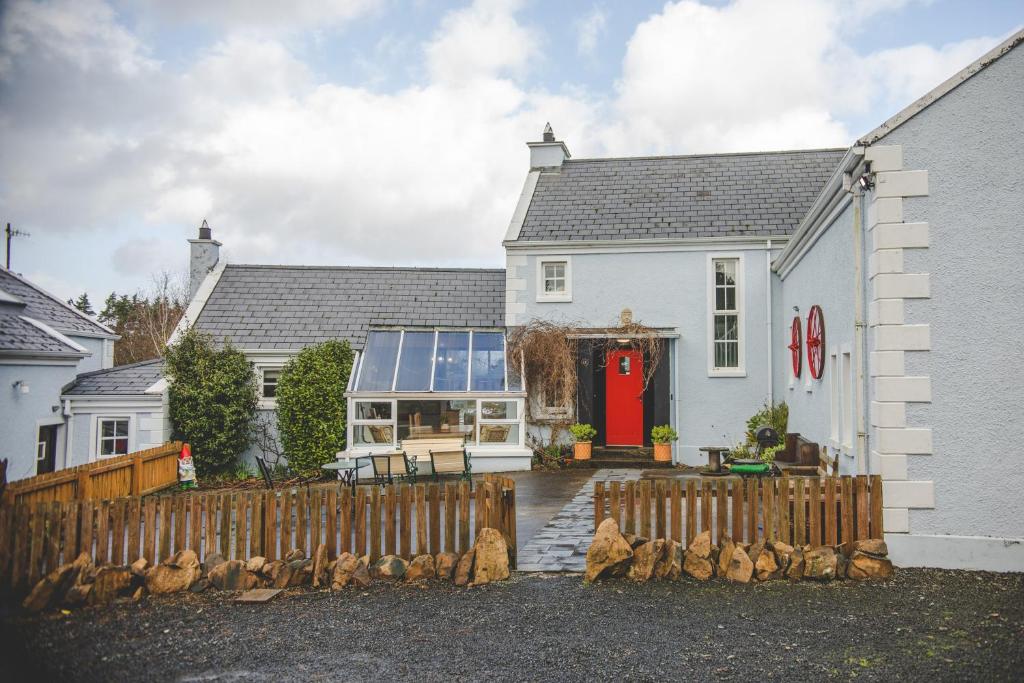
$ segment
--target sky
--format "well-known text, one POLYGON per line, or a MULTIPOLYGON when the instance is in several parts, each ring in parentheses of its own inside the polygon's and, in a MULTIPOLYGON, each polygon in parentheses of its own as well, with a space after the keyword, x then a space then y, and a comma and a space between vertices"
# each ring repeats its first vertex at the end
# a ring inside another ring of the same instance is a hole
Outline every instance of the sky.
POLYGON ((0 0, 0 221, 31 235, 15 239, 11 268, 65 299, 86 290, 97 306, 109 292, 145 292, 157 272, 181 273, 187 268, 188 240, 206 218, 228 262, 345 265, 501 266, 503 237, 528 170, 527 140, 538 140, 547 121, 576 158, 846 146, 1024 25, 1024 3, 992 0, 762 0, 650 2, 643 0, 484 0, 453 2, 422 0, 54 0, 0 0))

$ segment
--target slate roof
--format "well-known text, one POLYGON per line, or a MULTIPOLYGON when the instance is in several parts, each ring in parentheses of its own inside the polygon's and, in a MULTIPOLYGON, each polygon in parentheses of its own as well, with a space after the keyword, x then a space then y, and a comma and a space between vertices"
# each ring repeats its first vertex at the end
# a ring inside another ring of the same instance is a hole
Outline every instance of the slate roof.
POLYGON ((115 337, 111 330, 85 316, 44 290, 0 266, 0 289, 26 303, 25 315, 45 323, 65 334, 81 333, 91 336, 115 337))
POLYGON ((23 352, 53 354, 66 354, 80 357, 86 355, 81 351, 73 347, 23 318, 24 307, 4 306, 0 311, 0 354, 7 352, 23 352))
POLYGON ((794 231, 844 154, 846 149, 823 149, 815 150, 660 157, 567 160, 558 168, 542 170, 517 241, 556 241, 788 235, 794 231))
POLYGON ((154 359, 133 364, 120 366, 114 368, 79 374, 74 381, 63 388, 62 395, 114 395, 118 396, 137 395, 144 395, 146 390, 163 377, 163 359, 154 359))
POLYGON ((367 329, 380 326, 504 327, 505 270, 499 269, 448 269, 240 265, 228 264, 194 325, 219 340, 227 337, 237 346, 248 349, 293 349, 331 339, 348 340, 356 350, 363 348, 367 329))

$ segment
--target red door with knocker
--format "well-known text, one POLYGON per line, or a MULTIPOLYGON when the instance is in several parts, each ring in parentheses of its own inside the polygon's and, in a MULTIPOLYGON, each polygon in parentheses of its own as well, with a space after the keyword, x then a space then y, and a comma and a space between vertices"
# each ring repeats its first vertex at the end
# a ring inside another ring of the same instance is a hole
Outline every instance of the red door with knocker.
POLYGON ((643 392, 642 381, 643 357, 640 351, 615 349, 608 351, 606 369, 606 444, 621 446, 643 446, 643 392))

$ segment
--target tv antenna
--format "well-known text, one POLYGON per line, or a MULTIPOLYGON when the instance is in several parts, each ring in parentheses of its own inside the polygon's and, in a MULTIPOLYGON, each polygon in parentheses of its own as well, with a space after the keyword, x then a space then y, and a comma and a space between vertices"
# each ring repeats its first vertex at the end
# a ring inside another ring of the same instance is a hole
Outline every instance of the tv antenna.
POLYGON ((8 222, 5 229, 6 243, 6 269, 11 270, 11 256, 12 238, 17 237, 31 237, 30 233, 25 232, 17 229, 12 229, 10 223, 8 222))

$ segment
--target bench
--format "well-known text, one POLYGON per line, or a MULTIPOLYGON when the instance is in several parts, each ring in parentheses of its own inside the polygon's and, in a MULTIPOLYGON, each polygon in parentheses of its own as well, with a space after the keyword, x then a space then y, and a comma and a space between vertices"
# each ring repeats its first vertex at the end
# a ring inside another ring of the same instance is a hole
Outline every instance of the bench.
POLYGON ((442 475, 459 475, 469 480, 471 473, 471 465, 468 454, 465 448, 465 435, 458 434, 447 436, 436 436, 421 438, 406 439, 401 441, 401 449, 414 463, 420 459, 429 459, 433 469, 435 479, 442 475))

